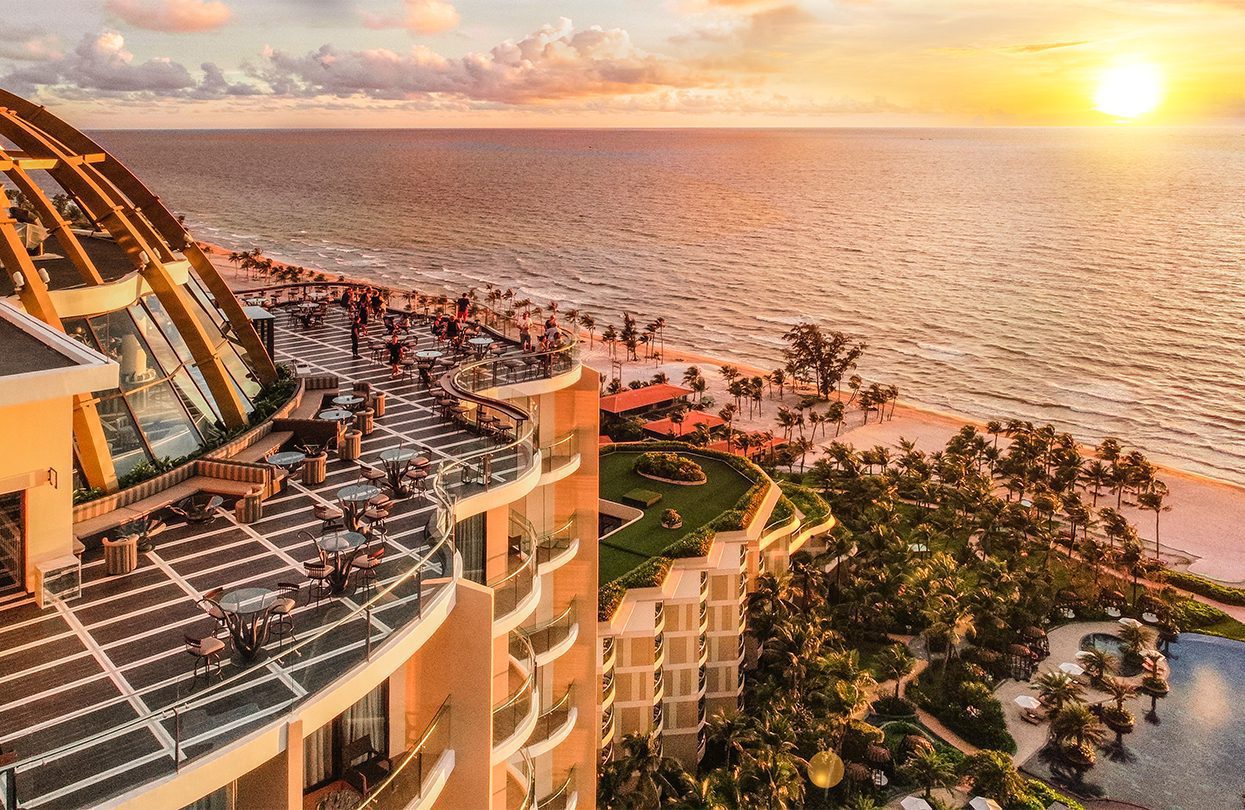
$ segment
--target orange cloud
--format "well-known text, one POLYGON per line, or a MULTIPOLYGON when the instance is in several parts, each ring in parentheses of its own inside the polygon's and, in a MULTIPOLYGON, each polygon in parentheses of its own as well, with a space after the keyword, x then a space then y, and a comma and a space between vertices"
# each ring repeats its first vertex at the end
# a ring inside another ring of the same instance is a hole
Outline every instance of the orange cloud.
POLYGON ((435 34, 453 29, 458 25, 460 18, 457 10, 452 3, 441 0, 404 0, 404 8, 401 14, 396 16, 379 16, 364 12, 363 16, 364 26, 375 29, 394 28, 403 28, 415 34, 435 34))
POLYGON ((212 30, 224 25, 231 19, 231 9, 221 0, 107 0, 106 9, 134 27, 157 31, 182 33, 212 30))

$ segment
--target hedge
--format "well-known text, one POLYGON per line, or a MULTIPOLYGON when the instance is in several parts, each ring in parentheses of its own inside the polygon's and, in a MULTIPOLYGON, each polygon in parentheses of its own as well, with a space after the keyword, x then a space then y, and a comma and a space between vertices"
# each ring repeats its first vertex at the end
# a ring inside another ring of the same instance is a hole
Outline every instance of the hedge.
POLYGON ((830 514, 831 508, 827 501, 820 495, 811 489, 788 481, 781 481, 779 485, 783 493, 804 516, 805 521, 818 521, 830 514))
POLYGON ((598 620, 607 621, 621 602, 623 596, 628 589, 635 588, 656 587, 662 583, 672 564, 673 558, 661 556, 651 558, 617 579, 600 587, 599 592, 598 620))
POLYGON ((1245 606, 1245 589, 1222 585, 1199 575, 1184 571, 1169 570, 1166 575, 1167 582, 1172 585, 1226 604, 1238 606, 1245 606))

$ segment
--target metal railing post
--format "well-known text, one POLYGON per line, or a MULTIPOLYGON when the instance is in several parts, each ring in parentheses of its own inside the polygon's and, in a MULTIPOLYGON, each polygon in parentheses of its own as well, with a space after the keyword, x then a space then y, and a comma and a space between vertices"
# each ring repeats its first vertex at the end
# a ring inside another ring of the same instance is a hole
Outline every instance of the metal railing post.
POLYGON ((174 718, 175 732, 174 736, 175 748, 174 754, 175 764, 175 770, 180 773, 180 768, 181 758, 180 754, 181 734, 181 724, 180 707, 174 708, 174 718))
POLYGON ((365 656, 366 660, 370 661, 372 646, 372 610, 370 604, 365 607, 366 619, 366 652, 365 656))

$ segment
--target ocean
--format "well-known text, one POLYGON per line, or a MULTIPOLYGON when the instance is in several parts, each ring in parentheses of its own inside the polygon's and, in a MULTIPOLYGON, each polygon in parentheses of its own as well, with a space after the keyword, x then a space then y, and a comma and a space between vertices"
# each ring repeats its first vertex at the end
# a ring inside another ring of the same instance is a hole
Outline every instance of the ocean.
POLYGON ((896 384, 904 401, 977 419, 1019 418, 1052 423, 1089 443, 1113 435, 1164 463, 1242 484, 1245 477, 1245 130, 1150 128, 1089 129, 559 130, 108 131, 96 136, 178 211, 199 238, 334 272, 371 277, 390 285, 451 293, 489 282, 595 315, 599 330, 626 310, 644 320, 666 317, 668 343, 772 367, 781 364, 782 332, 803 320, 858 336, 869 344, 858 371, 868 380, 896 384))

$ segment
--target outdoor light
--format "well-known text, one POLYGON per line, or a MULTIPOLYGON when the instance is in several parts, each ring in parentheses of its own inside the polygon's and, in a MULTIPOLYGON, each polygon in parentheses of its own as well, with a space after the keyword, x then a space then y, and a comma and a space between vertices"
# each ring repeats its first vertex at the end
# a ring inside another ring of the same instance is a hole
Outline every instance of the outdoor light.
POLYGON ((37 269, 37 271, 40 278, 45 284, 50 283, 50 277, 46 269, 41 267, 37 269))
POLYGON ((25 287, 25 279, 23 274, 19 271, 12 274, 12 280, 15 290, 19 291, 25 287))

